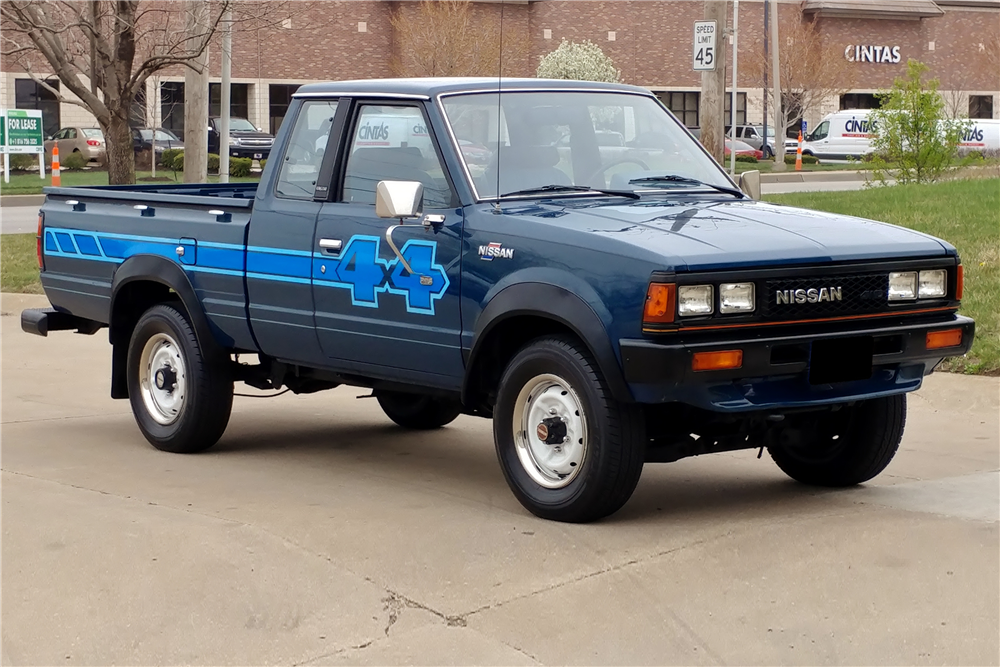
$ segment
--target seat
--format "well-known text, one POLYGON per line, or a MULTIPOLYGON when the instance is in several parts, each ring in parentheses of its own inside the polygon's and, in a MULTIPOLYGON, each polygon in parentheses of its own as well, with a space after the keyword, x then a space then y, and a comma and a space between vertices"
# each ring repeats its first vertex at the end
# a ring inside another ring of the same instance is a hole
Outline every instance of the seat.
POLYGON ((499 152, 495 153, 484 175, 490 190, 497 182, 497 171, 500 170, 499 187, 500 194, 548 185, 572 185, 572 180, 567 174, 555 166, 560 160, 558 149, 554 146, 501 146, 499 152))
POLYGON ((433 181, 428 173, 422 169, 424 159, 419 149, 415 147, 397 147, 395 148, 358 148, 351 155, 348 162, 344 185, 344 197, 346 201, 374 205, 377 182, 384 180, 420 182, 425 186, 425 190, 435 188, 433 181))

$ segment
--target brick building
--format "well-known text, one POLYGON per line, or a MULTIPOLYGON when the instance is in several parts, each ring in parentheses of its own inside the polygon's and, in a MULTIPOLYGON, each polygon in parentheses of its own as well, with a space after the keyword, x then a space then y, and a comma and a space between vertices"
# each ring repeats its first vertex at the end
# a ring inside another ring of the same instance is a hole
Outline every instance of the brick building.
MULTIPOLYGON (((839 95, 830 95, 803 113, 811 123, 836 108, 865 108, 875 103, 874 94, 904 72, 908 58, 925 62, 940 85, 952 114, 1000 118, 1000 0, 771 0, 772 12, 777 5, 781 30, 814 19, 824 48, 850 63, 855 87, 839 95)), ((599 45, 621 71, 623 81, 653 89, 684 123, 697 126, 700 109, 700 74, 692 71, 692 25, 703 16, 703 0, 477 0, 471 9, 477 19, 497 26, 502 15, 504 40, 520 40, 526 47, 503 66, 505 76, 532 76, 539 58, 557 47, 561 40, 590 40, 599 45)), ((392 16, 415 20, 419 7, 415 2, 321 0, 288 3, 288 17, 259 28, 241 26, 234 34, 232 113, 273 132, 279 126, 295 89, 303 83, 324 80, 386 77, 395 74, 394 65, 406 59, 392 16)), ((73 124, 94 125, 93 118, 83 108, 57 100, 12 63, 4 62, 0 76, 0 106, 44 109, 47 130, 73 124)), ((136 122, 183 129, 183 71, 176 69, 147 82, 145 96, 135 105, 136 122)), ((763 0, 741 0, 739 18, 739 71, 748 72, 748 63, 763 49, 763 0)), ((741 76, 738 83, 737 122, 761 122, 763 92, 741 76)), ((210 49, 212 113, 219 112, 219 47, 210 49)), ((731 68, 731 48, 723 38, 727 64, 731 68)))

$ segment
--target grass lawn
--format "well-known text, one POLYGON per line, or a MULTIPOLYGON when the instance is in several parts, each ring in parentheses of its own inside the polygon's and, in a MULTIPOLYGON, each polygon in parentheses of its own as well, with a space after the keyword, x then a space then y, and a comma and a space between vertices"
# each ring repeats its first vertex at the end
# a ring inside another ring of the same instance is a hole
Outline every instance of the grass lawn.
POLYGON ((976 320, 976 340, 968 357, 946 361, 945 369, 960 372, 1000 375, 1000 178, 952 181, 929 185, 896 186, 848 192, 819 192, 770 195, 764 198, 773 202, 884 221, 934 235, 947 241, 957 248, 962 259, 965 275, 964 297, 961 312, 976 320))
MULTIPOLYGON (((47 173, 44 181, 38 176, 37 172, 11 172, 10 183, 3 183, 0 177, 0 195, 11 195, 41 194, 43 186, 51 185, 51 174, 47 173)), ((97 185, 108 185, 108 172, 103 170, 66 171, 61 173, 61 185, 65 187, 97 185)), ((259 181, 260 173, 245 177, 230 177, 230 182, 254 182, 259 181)), ((174 171, 157 169, 157 178, 164 177, 174 181, 174 171)), ((137 179, 151 177, 151 171, 136 171, 137 179)), ((210 175, 207 182, 218 182, 218 175, 210 175)), ((177 172, 177 182, 183 182, 183 172, 177 172)), ((138 181, 140 185, 153 183, 146 183, 138 181)))
POLYGON ((42 287, 40 282, 36 254, 36 236, 32 233, 27 234, 8 234, 0 235, 0 291, 20 293, 42 293, 42 287))

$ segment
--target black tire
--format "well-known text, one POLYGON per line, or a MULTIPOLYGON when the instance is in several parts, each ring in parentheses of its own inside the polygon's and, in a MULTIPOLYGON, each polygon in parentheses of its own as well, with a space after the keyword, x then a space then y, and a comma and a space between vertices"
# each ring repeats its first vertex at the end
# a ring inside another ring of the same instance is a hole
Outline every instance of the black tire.
POLYGON ((774 151, 766 144, 763 149, 763 155, 764 159, 770 159, 774 157, 774 151))
POLYGON ((793 479, 806 484, 829 487, 844 487, 856 485, 874 478, 888 466, 896 453, 904 431, 906 412, 906 395, 896 395, 867 401, 831 414, 829 418, 820 421, 811 438, 793 447, 769 446, 769 453, 780 469, 793 479))
POLYGON ((230 417, 233 399, 233 381, 226 357, 209 358, 201 348, 186 315, 172 304, 159 304, 146 311, 140 318, 133 331, 128 352, 127 376, 131 407, 139 428, 148 441, 159 450, 175 453, 192 453, 205 450, 217 442, 225 430, 230 417), (143 373, 150 389, 144 393, 143 373), (161 370, 173 374, 163 377, 159 375, 161 370), (164 386, 158 387, 161 378, 164 386))
POLYGON ((376 397, 385 414, 398 425, 404 428, 419 430, 426 430, 439 428, 454 421, 462 412, 462 406, 459 402, 425 395, 412 394, 401 392, 382 391, 376 393, 376 397))
POLYGON ((548 337, 535 340, 520 350, 508 364, 500 381, 493 422, 495 443, 500 464, 508 485, 524 507, 540 518, 576 523, 592 521, 613 514, 629 500, 641 476, 645 451, 645 425, 643 413, 636 405, 620 403, 614 399, 597 365, 583 345, 574 338, 548 337), (555 451, 576 458, 571 449, 579 441, 582 461, 562 460, 559 464, 568 473, 562 474, 553 466, 547 472, 539 465, 528 443, 533 442, 546 456, 548 439, 556 432, 545 430, 548 435, 543 442, 540 423, 531 442, 531 435, 521 429, 541 405, 542 396, 551 392, 552 400, 563 400, 555 394, 569 397, 571 405, 580 405, 576 415, 566 416, 577 428, 565 421, 566 426, 556 424, 565 438, 555 451), (569 431, 583 433, 583 438, 570 437, 569 431))

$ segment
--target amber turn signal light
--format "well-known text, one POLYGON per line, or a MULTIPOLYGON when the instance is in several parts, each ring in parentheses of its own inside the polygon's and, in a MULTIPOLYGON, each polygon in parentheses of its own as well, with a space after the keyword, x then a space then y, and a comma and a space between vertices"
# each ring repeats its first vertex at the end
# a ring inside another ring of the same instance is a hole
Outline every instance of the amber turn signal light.
POLYGON ((649 283, 644 309, 643 324, 662 324, 674 322, 676 291, 676 285, 671 283, 649 283))
POLYGON ((738 350, 731 350, 708 352, 699 352, 694 354, 692 360, 692 371, 702 371, 732 369, 740 368, 742 365, 743 351, 738 350))
POLYGON ((954 347, 962 344, 962 329, 948 329, 950 330, 934 331, 926 333, 926 350, 954 347))

